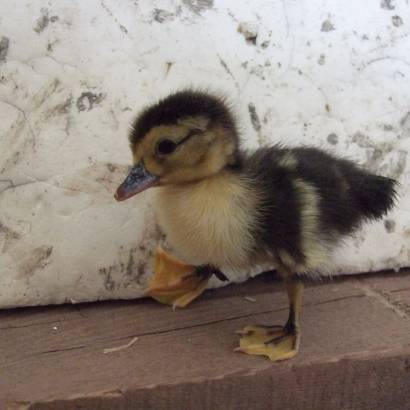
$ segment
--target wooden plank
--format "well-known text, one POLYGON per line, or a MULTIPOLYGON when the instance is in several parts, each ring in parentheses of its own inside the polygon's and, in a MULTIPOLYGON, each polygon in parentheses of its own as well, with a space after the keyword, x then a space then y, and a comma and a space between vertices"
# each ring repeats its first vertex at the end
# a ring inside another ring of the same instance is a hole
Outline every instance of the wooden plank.
MULTIPOLYGON (((254 281, 247 286, 243 285, 231 287, 214 292, 208 292, 206 296, 196 302, 187 309, 174 311, 151 300, 128 302, 107 302, 99 304, 90 304, 79 307, 67 307, 41 308, 42 317, 36 308, 34 314, 35 323, 29 326, 30 309, 24 309, 17 313, 27 316, 23 319, 24 325, 20 327, 18 315, 1 327, 0 351, 4 342, 6 349, 10 340, 16 340, 19 348, 8 352, 7 361, 0 361, 0 366, 23 358, 21 352, 29 351, 31 355, 57 350, 75 350, 97 343, 120 343, 134 337, 168 332, 187 327, 201 326, 267 312, 281 312, 283 322, 287 313, 287 297, 280 284, 271 280, 267 281, 263 278, 254 281), (246 295, 252 295, 256 303, 251 303, 245 299, 246 295), (68 313, 67 308, 72 310, 71 317, 68 313), (61 310, 62 316, 58 314, 61 310)), ((322 303, 341 298, 347 298, 363 294, 362 290, 341 283, 337 285, 330 283, 323 288, 311 287, 306 290, 306 303, 322 303)))
MULTIPOLYGON (((208 292, 187 309, 175 311, 150 300, 130 302, 115 302, 45 308, 23 309, 0 312, 0 404, 8 401, 21 402, 21 409, 36 403, 35 408, 73 408, 74 404, 94 408, 134 408, 135 403, 146 404, 150 408, 172 408, 171 401, 178 399, 187 408, 195 402, 195 408, 215 408, 217 397, 224 397, 226 408, 242 408, 234 397, 242 397, 242 403, 250 403, 250 396, 260 397, 260 408, 283 408, 283 400, 297 380, 297 394, 307 402, 305 409, 338 408, 336 407, 310 407, 327 394, 323 389, 329 387, 328 376, 346 373, 344 377, 359 377, 359 382, 365 383, 366 366, 375 366, 374 384, 386 369, 394 369, 410 386, 410 315, 399 302, 406 299, 410 285, 410 273, 402 273, 399 286, 390 286, 398 277, 391 275, 371 276, 359 279, 348 278, 307 288, 304 299, 302 348, 299 357, 284 363, 272 363, 262 358, 248 356, 232 352, 238 340, 235 330, 252 323, 281 323, 286 319, 287 301, 281 285, 264 276, 244 284, 208 292), (104 349, 123 345, 137 337, 137 341, 129 348, 107 354, 103 353, 104 349), (315 387, 315 398, 308 388, 314 379, 324 387, 315 387), (278 380, 289 380, 289 387, 281 381, 278 385, 278 380), (248 384, 259 391, 248 391, 248 384), (251 296, 256 302, 251 302, 244 297, 251 296)), ((340 404, 348 392, 342 389, 334 400, 340 404)), ((346 401, 352 407, 359 395, 353 394, 354 400, 346 401)), ((386 390, 384 400, 391 400, 386 390)), ((410 401, 410 388, 406 396, 410 401)), ((349 408, 370 409, 358 406, 349 408)))

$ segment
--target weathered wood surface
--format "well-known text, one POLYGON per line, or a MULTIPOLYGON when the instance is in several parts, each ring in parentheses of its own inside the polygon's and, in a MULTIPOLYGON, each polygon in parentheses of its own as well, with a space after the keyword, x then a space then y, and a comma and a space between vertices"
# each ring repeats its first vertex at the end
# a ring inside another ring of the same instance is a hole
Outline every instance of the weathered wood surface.
POLYGON ((280 283, 272 280, 271 275, 264 275, 247 283, 208 292, 186 309, 176 311, 148 299, 128 302, 109 302, 45 308, 28 308, 0 312, 0 408, 37 409, 194 409, 361 409, 408 410, 410 406, 410 270, 399 274, 384 274, 345 278, 308 287, 305 292, 302 325, 303 334, 300 355, 292 361, 273 364, 262 358, 233 353, 239 338, 234 332, 247 324, 284 322, 287 314, 286 295, 280 283), (105 354, 104 349, 126 345, 132 341, 131 347, 105 354))

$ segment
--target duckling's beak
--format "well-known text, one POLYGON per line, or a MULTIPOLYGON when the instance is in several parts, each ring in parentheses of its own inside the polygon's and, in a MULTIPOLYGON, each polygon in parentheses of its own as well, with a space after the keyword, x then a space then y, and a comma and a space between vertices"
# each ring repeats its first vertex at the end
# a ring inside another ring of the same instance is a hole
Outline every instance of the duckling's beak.
POLYGON ((159 177, 154 175, 147 171, 143 163, 142 162, 132 167, 128 175, 121 185, 118 188, 114 196, 117 201, 122 201, 127 199, 153 186, 158 185, 159 181, 159 177))

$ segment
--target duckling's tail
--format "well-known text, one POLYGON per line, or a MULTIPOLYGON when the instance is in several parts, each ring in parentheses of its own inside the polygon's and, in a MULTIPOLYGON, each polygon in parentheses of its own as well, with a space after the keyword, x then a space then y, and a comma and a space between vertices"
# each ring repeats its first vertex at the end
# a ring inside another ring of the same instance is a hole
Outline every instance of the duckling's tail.
POLYGON ((397 193, 396 189, 398 184, 396 180, 386 177, 369 174, 362 180, 362 183, 352 187, 355 192, 354 197, 356 198, 357 204, 363 216, 369 219, 379 219, 389 211, 395 204, 397 197, 397 193))

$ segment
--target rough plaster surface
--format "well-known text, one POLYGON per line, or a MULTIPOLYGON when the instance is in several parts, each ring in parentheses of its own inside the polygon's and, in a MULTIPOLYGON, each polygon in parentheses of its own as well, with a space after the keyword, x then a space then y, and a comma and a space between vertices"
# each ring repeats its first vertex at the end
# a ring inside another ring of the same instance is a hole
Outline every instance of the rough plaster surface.
MULTIPOLYGON (((131 298, 140 296, 151 272, 150 263, 155 246, 164 239, 156 225, 152 209, 153 191, 121 204, 113 202, 113 191, 125 174, 130 158, 126 137, 133 116, 140 108, 173 90, 190 85, 209 87, 229 95, 237 111, 245 145, 249 147, 280 141, 293 145, 301 143, 312 144, 359 161, 371 170, 399 179, 401 183, 399 207, 384 221, 364 228, 339 251, 335 259, 335 272, 344 273, 402 267, 410 264, 410 199, 408 154, 410 142, 410 6, 408 1, 354 1, 337 2, 299 0, 283 1, 185 0, 179 1, 105 0, 44 2, 39 0, 20 2, 2 0, 0 4, 0 307, 84 301, 112 298, 131 298)), ((233 279, 243 281, 250 273, 245 272, 233 279)))

